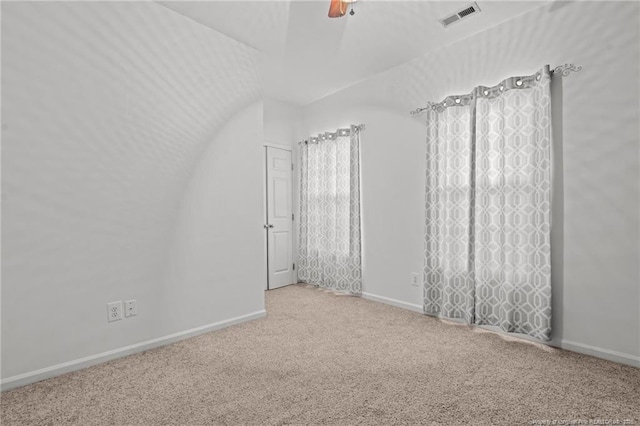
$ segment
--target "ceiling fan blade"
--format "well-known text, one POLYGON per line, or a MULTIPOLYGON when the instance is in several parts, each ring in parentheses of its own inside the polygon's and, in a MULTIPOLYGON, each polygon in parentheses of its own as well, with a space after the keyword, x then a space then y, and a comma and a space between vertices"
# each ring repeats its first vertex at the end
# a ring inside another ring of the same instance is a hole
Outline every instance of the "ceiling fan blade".
POLYGON ((331 0, 330 8, 328 14, 329 18, 335 18, 344 16, 346 14, 347 6, 342 0, 331 0))

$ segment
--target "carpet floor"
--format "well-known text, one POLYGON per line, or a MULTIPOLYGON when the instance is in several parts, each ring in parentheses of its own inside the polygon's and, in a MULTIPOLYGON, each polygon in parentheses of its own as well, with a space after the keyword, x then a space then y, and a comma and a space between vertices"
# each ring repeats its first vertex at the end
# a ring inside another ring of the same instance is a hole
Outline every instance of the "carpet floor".
POLYGON ((373 425, 500 424, 640 424, 640 373, 638 369, 462 325, 455 325, 409 311, 350 296, 340 296, 301 284, 266 292, 267 317, 203 335, 2 393, 0 402, 2 425, 61 424, 92 425, 271 425, 294 424, 373 425))

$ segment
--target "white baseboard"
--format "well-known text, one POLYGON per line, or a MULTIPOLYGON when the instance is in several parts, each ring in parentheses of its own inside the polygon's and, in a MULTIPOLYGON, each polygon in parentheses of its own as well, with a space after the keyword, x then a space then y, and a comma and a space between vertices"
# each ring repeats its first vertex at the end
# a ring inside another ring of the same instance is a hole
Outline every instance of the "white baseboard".
POLYGON ((173 343, 208 332, 224 328, 252 320, 261 318, 266 316, 266 310, 261 310, 256 312, 240 316, 176 333, 127 346, 104 352, 79 359, 70 361, 3 379, 0 382, 0 389, 4 391, 57 376, 63 374, 143 351, 173 343))
POLYGON ((572 341, 560 339, 559 341, 555 340, 545 342, 533 337, 523 334, 505 332, 498 327, 481 325, 477 327, 493 332, 516 338, 562 349, 607 360, 622 364, 629 365, 635 367, 640 367, 640 357, 580 343, 572 341))
POLYGON ((373 294, 364 292, 361 295, 362 298, 374 301, 405 309, 420 313, 423 313, 423 308, 421 305, 413 304, 406 302, 373 294))
POLYGON ((560 348, 571 351, 600 358, 611 361, 635 367, 640 367, 640 356, 636 356, 629 354, 623 353, 602 348, 577 342, 562 339, 559 344, 560 348))
MULTIPOLYGON (((536 342, 587 355, 635 367, 640 367, 640 357, 633 355, 619 352, 581 343, 568 340, 560 340, 560 342, 551 342, 547 343, 527 336, 507 333, 494 327, 477 326, 490 331, 505 334, 525 340, 536 342)), ((386 304, 416 312, 423 313, 423 307, 420 305, 413 304, 382 296, 363 292, 362 298, 386 304)))

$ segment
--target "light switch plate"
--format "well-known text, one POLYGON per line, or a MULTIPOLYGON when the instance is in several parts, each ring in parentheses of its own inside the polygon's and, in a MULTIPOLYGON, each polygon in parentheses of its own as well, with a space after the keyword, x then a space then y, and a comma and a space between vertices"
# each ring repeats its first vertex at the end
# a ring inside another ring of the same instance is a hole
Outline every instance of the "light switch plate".
POLYGON ((415 287, 419 287, 420 285, 420 273, 412 273, 411 280, 411 285, 415 287))
POLYGON ((137 305, 136 300, 129 300, 125 301, 125 317, 129 317, 138 315, 137 314, 137 305))

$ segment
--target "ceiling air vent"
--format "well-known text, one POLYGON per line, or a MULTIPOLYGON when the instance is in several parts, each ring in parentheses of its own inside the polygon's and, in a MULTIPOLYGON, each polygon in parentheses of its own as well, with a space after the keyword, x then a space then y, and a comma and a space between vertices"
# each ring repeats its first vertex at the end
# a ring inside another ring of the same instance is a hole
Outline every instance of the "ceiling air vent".
POLYGON ((456 13, 446 17, 440 20, 440 22, 445 28, 455 22, 459 21, 477 13, 480 12, 480 8, 478 6, 475 2, 461 10, 456 13))

